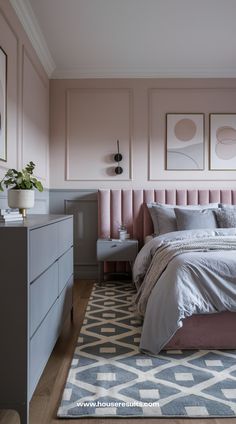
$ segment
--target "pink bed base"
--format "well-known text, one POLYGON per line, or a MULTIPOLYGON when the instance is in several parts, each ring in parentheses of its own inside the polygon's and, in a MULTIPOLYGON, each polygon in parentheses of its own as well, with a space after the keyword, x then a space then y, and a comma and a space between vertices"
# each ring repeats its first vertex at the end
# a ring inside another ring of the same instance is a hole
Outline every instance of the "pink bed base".
POLYGON ((179 329, 170 341, 165 347, 165 349, 236 349, 236 313, 227 312, 223 312, 218 314, 200 315, 195 315, 189 318, 186 318, 183 323, 183 327, 179 329))
MULTIPOLYGON (((165 203, 180 205, 186 205, 203 204, 215 202, 220 202, 230 204, 236 204, 236 190, 129 190, 98 190, 98 229, 99 237, 103 238, 110 237, 114 238, 118 236, 118 227, 119 223, 124 222, 128 229, 130 236, 139 240, 139 247, 142 247, 146 235, 152 234, 153 230, 152 222, 147 208, 146 203, 154 201, 165 203)), ((236 349, 236 313, 223 312, 218 314, 202 315, 196 315, 184 320, 182 328, 177 331, 175 335, 164 348, 166 349, 236 349)))

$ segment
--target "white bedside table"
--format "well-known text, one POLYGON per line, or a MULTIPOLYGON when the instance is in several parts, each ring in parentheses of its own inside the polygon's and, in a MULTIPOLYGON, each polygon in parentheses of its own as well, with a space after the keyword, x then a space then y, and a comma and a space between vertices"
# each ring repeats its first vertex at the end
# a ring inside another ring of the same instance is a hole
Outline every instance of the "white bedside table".
POLYGON ((104 266, 103 261, 129 261, 132 270, 132 265, 137 255, 138 251, 138 240, 134 239, 129 239, 122 241, 118 239, 97 239, 97 259, 99 262, 99 284, 104 280, 104 266))

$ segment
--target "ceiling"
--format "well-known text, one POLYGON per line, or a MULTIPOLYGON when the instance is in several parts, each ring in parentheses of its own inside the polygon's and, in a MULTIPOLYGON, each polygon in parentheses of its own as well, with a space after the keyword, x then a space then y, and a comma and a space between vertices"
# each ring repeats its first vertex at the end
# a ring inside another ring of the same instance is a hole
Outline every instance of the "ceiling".
POLYGON ((236 0, 10 0, 28 33, 49 75, 53 78, 158 77, 236 77, 236 0))

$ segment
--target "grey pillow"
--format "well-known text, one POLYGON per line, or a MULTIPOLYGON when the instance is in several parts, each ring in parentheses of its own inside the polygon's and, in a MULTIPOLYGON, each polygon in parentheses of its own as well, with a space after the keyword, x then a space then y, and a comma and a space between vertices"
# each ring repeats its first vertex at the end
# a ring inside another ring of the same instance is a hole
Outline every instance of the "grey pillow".
POLYGON ((177 222, 177 226, 178 230, 182 230, 205 229, 213 229, 217 228, 217 223, 216 218, 214 212, 215 211, 211 209, 193 210, 186 210, 174 208, 175 213, 177 222))
POLYGON ((220 209, 215 211, 215 215, 217 220, 218 226, 221 228, 231 228, 236 227, 236 208, 228 208, 224 209, 220 209))
POLYGON ((226 204, 220 203, 219 205, 219 209, 220 208, 224 210, 236 210, 236 205, 226 204))
POLYGON ((155 209, 154 211, 154 206, 155 206, 158 204, 155 202, 151 203, 147 203, 147 206, 153 223, 154 233, 154 235, 159 235, 160 231, 159 233, 158 218, 156 216, 155 209))
POLYGON ((157 205, 152 207, 151 217, 152 217, 154 228, 154 233, 157 235, 175 231, 177 230, 176 219, 174 211, 174 208, 162 206, 161 205, 157 205))
POLYGON ((174 209, 189 210, 198 210, 207 209, 218 208, 218 203, 214 203, 203 205, 191 205, 179 206, 167 204, 163 204, 152 202, 154 203, 148 203, 147 206, 149 210, 152 219, 154 230, 154 234, 157 235, 166 233, 178 230, 177 225, 176 217, 174 209))

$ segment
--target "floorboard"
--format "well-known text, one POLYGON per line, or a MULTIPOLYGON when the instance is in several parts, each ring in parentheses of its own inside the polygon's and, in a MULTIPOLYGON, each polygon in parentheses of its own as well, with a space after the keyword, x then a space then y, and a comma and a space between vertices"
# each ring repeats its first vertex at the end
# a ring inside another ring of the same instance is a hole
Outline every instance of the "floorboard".
MULTIPOLYGON (((74 322, 72 325, 69 318, 66 322, 61 335, 54 349, 36 389, 30 404, 30 424, 74 424, 77 422, 81 424, 133 424, 131 423, 140 424, 159 424, 165 422, 169 424, 200 424, 204 423, 211 424, 236 424, 236 418, 195 419, 175 418, 155 418, 149 419, 129 418, 131 419, 107 418, 61 419, 56 418, 56 414, 60 401, 62 393, 78 336, 83 320, 85 310, 94 281, 85 280, 76 280, 74 291, 74 322)), ((13 411, 0 411, 0 424, 21 424, 18 415, 13 411)))

